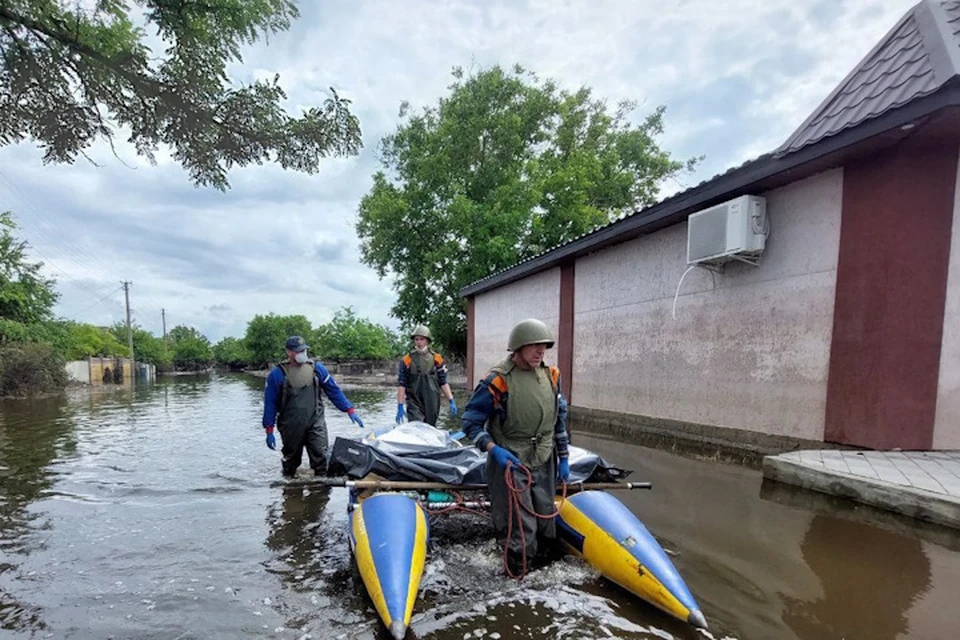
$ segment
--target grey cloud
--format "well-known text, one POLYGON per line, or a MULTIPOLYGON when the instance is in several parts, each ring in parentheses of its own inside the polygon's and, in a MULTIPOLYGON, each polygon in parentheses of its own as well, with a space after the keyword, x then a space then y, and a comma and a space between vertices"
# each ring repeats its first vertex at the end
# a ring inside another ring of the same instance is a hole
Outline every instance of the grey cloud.
POLYGON ((206 307, 207 311, 214 313, 223 313, 228 312, 233 310, 233 307, 227 304, 217 304, 206 307))
MULTIPOLYGON (((120 279, 134 279, 132 301, 138 322, 158 333, 161 307, 168 313, 168 326, 192 323, 212 339, 242 333, 247 320, 258 312, 304 313, 314 322, 327 321, 338 307, 350 305, 377 322, 395 326, 388 314, 395 298, 389 281, 380 282, 359 260, 352 220, 377 168, 377 142, 397 125, 399 102, 409 99, 415 109, 434 104, 450 84, 450 67, 520 63, 573 89, 585 84, 612 104, 625 97, 642 100, 641 113, 660 103, 668 105, 665 143, 675 157, 708 155, 698 173, 684 179, 692 184, 739 163, 746 149, 781 142, 854 61, 837 60, 837 42, 866 51, 915 0, 866 0, 859 4, 819 1, 807 7, 792 0, 729 0, 721 6, 712 0, 674 5, 611 0, 602 11, 544 0, 414 4, 372 0, 361 3, 300 2, 301 16, 291 30, 245 50, 245 66, 230 69, 240 81, 278 72, 289 96, 288 109, 320 104, 331 86, 350 100, 361 121, 365 146, 358 158, 324 160, 320 174, 309 176, 266 165, 231 171, 229 192, 193 187, 182 168, 161 156, 160 166, 150 166, 119 139, 119 154, 138 169, 127 169, 101 144, 91 153, 104 167, 97 168, 81 161, 71 167, 41 165, 40 153, 29 145, 0 148, 0 171, 31 203, 24 205, 0 182, 0 208, 15 208, 25 219, 24 229, 55 268, 62 297, 58 310, 77 312, 117 286, 120 279)), ((122 293, 81 313, 80 318, 107 325, 124 318, 122 293)))
POLYGON ((341 242, 325 241, 316 245, 313 251, 313 257, 326 263, 338 263, 342 261, 346 255, 347 249, 341 242))

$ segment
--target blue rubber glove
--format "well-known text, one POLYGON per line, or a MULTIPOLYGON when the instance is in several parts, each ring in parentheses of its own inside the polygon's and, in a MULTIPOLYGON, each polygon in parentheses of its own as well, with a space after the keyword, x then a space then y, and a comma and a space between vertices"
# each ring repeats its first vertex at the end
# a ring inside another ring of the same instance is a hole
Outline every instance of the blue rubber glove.
POLYGON ((360 428, 364 427, 363 423, 359 416, 354 409, 350 409, 348 413, 351 420, 360 428))
POLYGON ((405 409, 403 403, 398 403, 397 408, 396 423, 401 424, 405 417, 405 409))
POLYGON ((506 469, 509 462, 516 466, 521 466, 520 460, 512 453, 506 449, 498 445, 494 445, 492 449, 488 452, 490 456, 492 456, 498 465, 506 469))
POLYGON ((276 441, 275 436, 273 432, 274 428, 272 427, 266 427, 266 443, 269 449, 276 450, 276 441))
POLYGON ((568 483, 570 475, 569 463, 568 458, 564 457, 559 459, 558 470, 558 479, 563 483, 568 483))
POLYGON ((449 409, 451 417, 457 417, 458 413, 458 409, 456 405, 455 401, 452 397, 449 401, 449 409))

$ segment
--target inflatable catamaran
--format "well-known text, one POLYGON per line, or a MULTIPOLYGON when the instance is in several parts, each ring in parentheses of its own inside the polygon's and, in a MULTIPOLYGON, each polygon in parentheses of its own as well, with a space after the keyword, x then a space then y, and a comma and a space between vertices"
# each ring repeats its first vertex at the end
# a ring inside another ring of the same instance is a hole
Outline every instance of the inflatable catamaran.
MULTIPOLYGON (((412 422, 357 440, 337 438, 331 451, 329 477, 321 480, 324 484, 349 488, 349 543, 363 583, 384 625, 395 639, 404 638, 414 611, 430 537, 429 519, 457 510, 478 511, 489 509, 484 478, 486 455, 472 446, 464 446, 452 435, 422 422, 412 422)), ((570 446, 571 479, 565 495, 557 497, 558 537, 569 551, 583 558, 606 578, 653 606, 696 627, 706 628, 706 621, 694 598, 666 553, 637 517, 610 492, 616 489, 649 489, 651 484, 624 482, 630 472, 612 466, 594 453, 570 446)))

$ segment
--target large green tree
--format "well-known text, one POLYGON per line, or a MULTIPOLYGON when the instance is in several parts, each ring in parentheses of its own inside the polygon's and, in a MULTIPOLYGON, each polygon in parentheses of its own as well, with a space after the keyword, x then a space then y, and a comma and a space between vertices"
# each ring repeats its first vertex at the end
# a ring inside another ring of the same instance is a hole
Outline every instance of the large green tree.
POLYGON ((346 307, 337 311, 330 322, 318 327, 315 335, 314 352, 324 359, 345 360, 351 359, 366 360, 383 360, 393 358, 399 355, 398 347, 399 339, 389 328, 375 323, 368 319, 357 316, 352 307, 346 307))
POLYGON ((169 336, 172 346, 172 357, 174 368, 178 370, 196 371, 206 369, 213 362, 213 353, 209 340, 195 328, 179 325, 170 331, 169 336))
POLYGON ((267 367, 285 358, 284 346, 288 337, 298 334, 306 339, 312 335, 313 331, 310 321, 304 315, 290 315, 282 316, 271 313, 266 315, 258 315, 249 321, 244 339, 245 345, 249 353, 250 365, 267 367))
POLYGON ((215 344, 213 348, 214 359, 218 364, 226 366, 233 370, 240 370, 247 366, 251 360, 250 355, 243 340, 232 337, 225 337, 215 344))
POLYGON ((23 341, 35 339, 39 326, 52 318, 52 309, 58 298, 54 288, 56 282, 41 275, 42 263, 30 261, 26 255, 27 243, 14 236, 16 225, 11 212, 1 212, 0 217, 0 341, 23 341))
POLYGON ((401 106, 402 124, 382 141, 382 170, 375 174, 371 191, 361 200, 357 225, 363 260, 383 277, 393 276, 398 299, 392 313, 406 323, 428 322, 437 338, 456 354, 465 352, 465 306, 457 293, 465 285, 578 236, 623 214, 655 202, 661 182, 693 167, 698 160, 676 161, 654 139, 663 132, 663 106, 635 122, 631 117, 636 105, 625 101, 613 113, 585 87, 571 93, 516 66, 511 72, 494 66, 467 77, 456 68, 449 95, 414 115, 406 104, 401 106))
MULTIPOLYGON (((154 364, 161 370, 167 370, 172 363, 172 351, 164 344, 163 339, 136 325, 132 325, 134 352, 137 361, 154 364)), ((124 351, 126 351, 127 339, 127 331, 125 322, 117 322, 110 329, 111 334, 121 343, 125 346, 124 351)))
POLYGON ((322 106, 315 106, 294 117, 281 107, 286 97, 277 77, 236 86, 226 74, 229 63, 242 62, 241 48, 269 35, 287 30, 298 14, 294 0, 27 0, 2 0, 0 8, 0 146, 31 139, 45 150, 44 162, 72 162, 98 139, 113 141, 117 124, 129 132, 129 142, 151 162, 161 144, 168 146, 196 184, 228 188, 227 172, 231 167, 275 161, 285 168, 314 173, 324 156, 356 154, 362 144, 358 120, 349 110, 349 102, 334 91, 322 106), (155 33, 166 48, 162 52, 150 50, 146 37, 155 33))

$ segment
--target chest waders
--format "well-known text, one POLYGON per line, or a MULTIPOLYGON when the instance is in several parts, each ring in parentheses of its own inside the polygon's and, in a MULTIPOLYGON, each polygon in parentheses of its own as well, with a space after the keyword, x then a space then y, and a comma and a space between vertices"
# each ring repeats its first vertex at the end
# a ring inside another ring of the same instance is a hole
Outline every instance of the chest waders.
MULTIPOLYGON (((556 466, 554 431, 559 412, 558 371, 545 365, 528 371, 517 368, 508 358, 491 369, 498 374, 490 385, 496 389, 496 412, 488 423, 488 431, 496 444, 512 451, 530 471, 530 478, 524 473, 511 467, 512 485, 522 489, 517 496, 522 505, 538 514, 547 515, 555 512, 556 466)), ((520 575, 524 557, 529 564, 539 553, 550 552, 556 537, 555 519, 536 518, 522 507, 519 517, 514 512, 512 530, 508 541, 508 514, 510 490, 506 482, 505 471, 489 454, 486 465, 487 484, 491 502, 491 513, 498 542, 507 546, 507 563, 511 574, 520 575)))
POLYGON ((439 417, 441 398, 441 393, 436 365, 435 354, 430 350, 422 354, 414 350, 404 360, 408 367, 407 381, 405 394, 408 419, 412 421, 422 421, 435 426, 439 417))
POLYGON ((277 424, 282 440, 282 469, 285 476, 293 476, 301 464, 303 450, 306 449, 311 467, 318 476, 326 473, 328 440, 324 411, 324 406, 320 393, 320 385, 313 361, 308 361, 302 365, 292 366, 288 363, 278 364, 284 374, 284 381, 280 393, 277 424))

